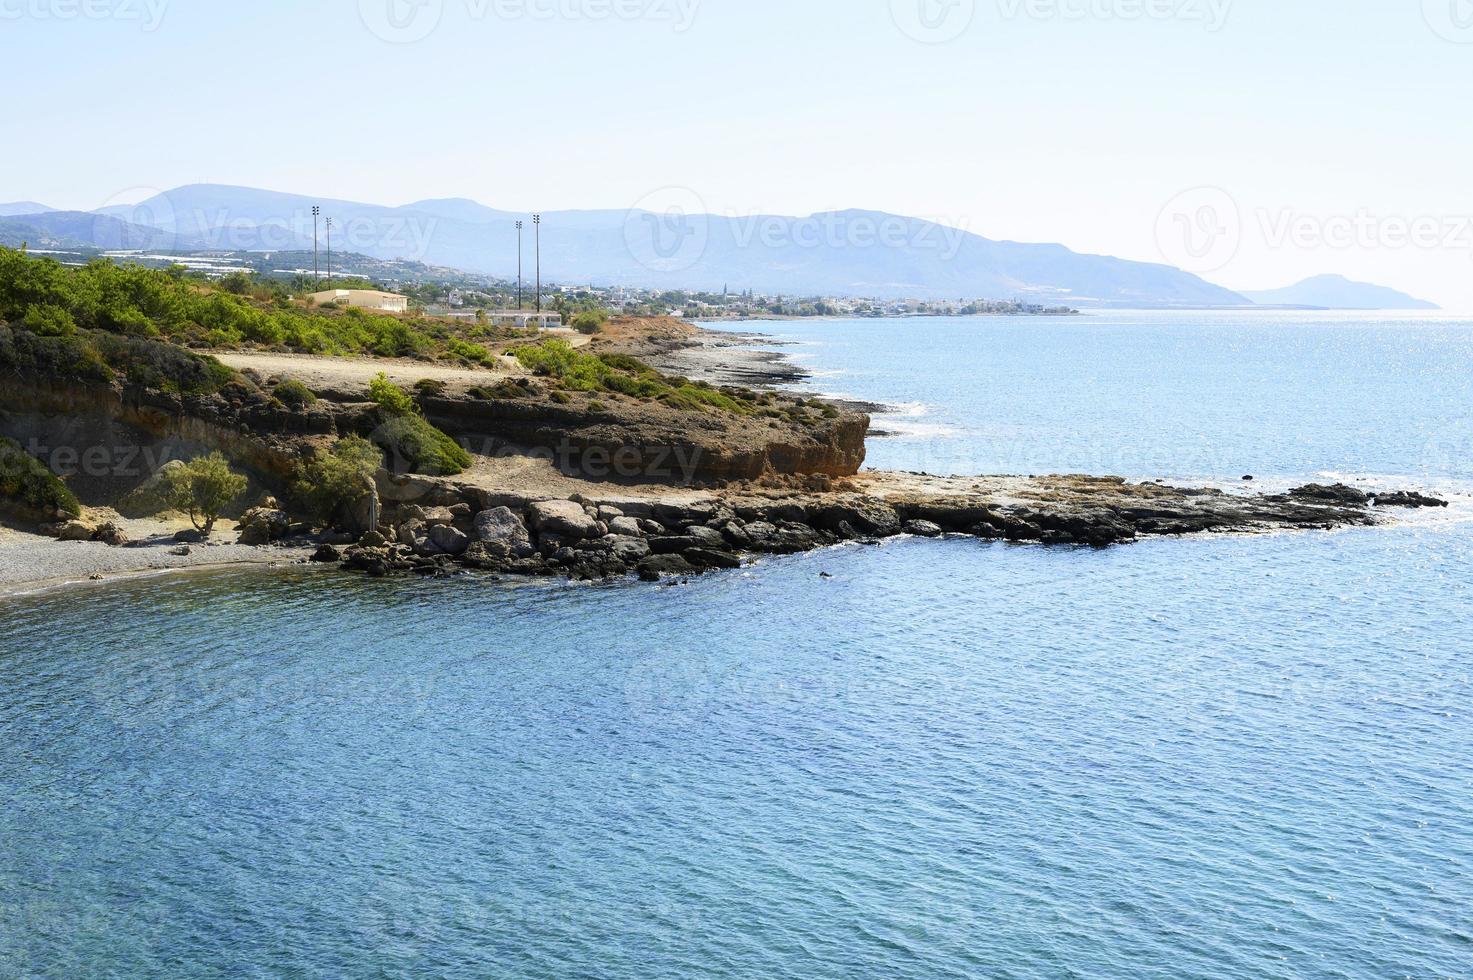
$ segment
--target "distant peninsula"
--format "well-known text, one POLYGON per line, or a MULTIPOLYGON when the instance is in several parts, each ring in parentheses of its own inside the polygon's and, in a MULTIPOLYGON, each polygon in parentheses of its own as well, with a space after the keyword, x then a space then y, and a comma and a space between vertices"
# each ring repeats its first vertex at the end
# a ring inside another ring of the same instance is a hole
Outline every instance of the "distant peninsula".
POLYGON ((1258 305, 1333 310, 1439 310, 1440 306, 1387 287, 1353 281, 1338 275, 1319 275, 1280 289, 1257 291, 1246 291, 1241 293, 1258 305))

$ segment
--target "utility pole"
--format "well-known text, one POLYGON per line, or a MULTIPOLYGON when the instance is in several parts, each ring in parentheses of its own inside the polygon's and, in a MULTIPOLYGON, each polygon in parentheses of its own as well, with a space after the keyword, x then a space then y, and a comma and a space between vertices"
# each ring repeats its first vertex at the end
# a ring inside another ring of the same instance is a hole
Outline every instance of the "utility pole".
POLYGON ((333 219, 329 217, 325 220, 326 232, 327 272, 327 286, 330 291, 332 288, 332 262, 331 239, 331 231, 333 224, 333 219))
POLYGON ((533 219, 535 234, 536 262, 536 285, 537 295, 536 310, 539 314, 542 310, 542 303, 540 269, 540 235, 541 213, 533 214, 533 219))
POLYGON ((518 220, 516 224, 518 247, 518 264, 516 309, 520 311, 522 307, 523 251, 522 245, 524 221, 518 220))
POLYGON ((318 222, 321 209, 320 206, 313 206, 311 210, 314 221, 314 285, 320 288, 320 272, 318 254, 318 222))

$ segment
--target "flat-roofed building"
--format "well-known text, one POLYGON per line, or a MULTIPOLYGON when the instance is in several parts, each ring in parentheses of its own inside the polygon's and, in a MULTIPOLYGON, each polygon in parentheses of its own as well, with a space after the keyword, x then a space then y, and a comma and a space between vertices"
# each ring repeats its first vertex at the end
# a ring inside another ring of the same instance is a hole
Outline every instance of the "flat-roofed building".
POLYGON ((489 323, 494 326, 509 326, 524 329, 534 327, 540 330, 551 330, 563 327, 561 314, 520 310, 488 310, 486 314, 489 323))
POLYGON ((312 305, 321 305, 332 302, 338 305, 394 313, 403 313, 407 311, 408 298, 402 295, 376 290, 344 289, 333 289, 310 294, 307 298, 312 305))

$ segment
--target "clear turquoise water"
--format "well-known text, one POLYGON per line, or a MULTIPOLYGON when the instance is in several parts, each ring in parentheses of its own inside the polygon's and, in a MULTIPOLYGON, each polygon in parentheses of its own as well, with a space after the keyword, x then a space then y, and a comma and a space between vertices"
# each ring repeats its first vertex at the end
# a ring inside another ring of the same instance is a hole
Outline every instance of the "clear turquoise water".
MULTIPOLYGON (((0 602, 0 976, 931 977, 1459 977, 1473 972, 1473 639, 1473 529, 1455 509, 1394 530, 1150 542, 1104 551, 904 540, 776 560, 681 587, 518 585, 472 579, 383 583, 306 570, 189 574, 0 602)), ((1355 441, 1327 414, 1307 441, 1256 432, 1264 475, 1292 477, 1314 466, 1387 473, 1401 436, 1374 423, 1393 405, 1439 427, 1469 377, 1466 336, 1452 332, 1443 353, 1464 367, 1401 380, 1402 394, 1353 392, 1376 434, 1355 441), (1361 447, 1348 464, 1331 459, 1339 445, 1361 447)), ((1177 404, 1178 430, 1232 413, 1230 385, 1177 404)), ((1425 352, 1445 325, 1379 326, 1378 348, 1425 352)), ((958 428, 981 416, 936 387, 917 397, 958 428)), ((1067 387, 1012 395, 1020 416, 1050 417, 1067 387)), ((1300 386, 1348 367, 1301 361, 1300 386)), ((1124 398, 1100 397, 1101 432, 1124 398)), ((1043 331, 1040 355, 1073 345, 1043 331)), ((1303 405, 1293 384, 1274 401, 1303 405)), ((1360 344, 1329 348, 1360 361, 1360 344)))

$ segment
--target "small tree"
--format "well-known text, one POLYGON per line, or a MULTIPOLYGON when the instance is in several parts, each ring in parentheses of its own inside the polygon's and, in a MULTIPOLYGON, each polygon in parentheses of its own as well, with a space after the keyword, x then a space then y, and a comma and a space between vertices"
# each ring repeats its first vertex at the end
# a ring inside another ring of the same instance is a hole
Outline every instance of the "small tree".
POLYGON ((206 536, 210 535, 221 512, 242 494, 247 486, 246 478, 232 471, 226 459, 219 452, 192 460, 171 473, 165 492, 170 503, 175 509, 187 512, 194 527, 206 536))
POLYGON ((381 450, 369 441, 358 436, 351 435, 339 441, 329 453, 320 456, 305 467, 294 489, 313 517, 325 524, 331 524, 341 519, 349 509, 374 488, 374 475, 383 462, 381 450))

